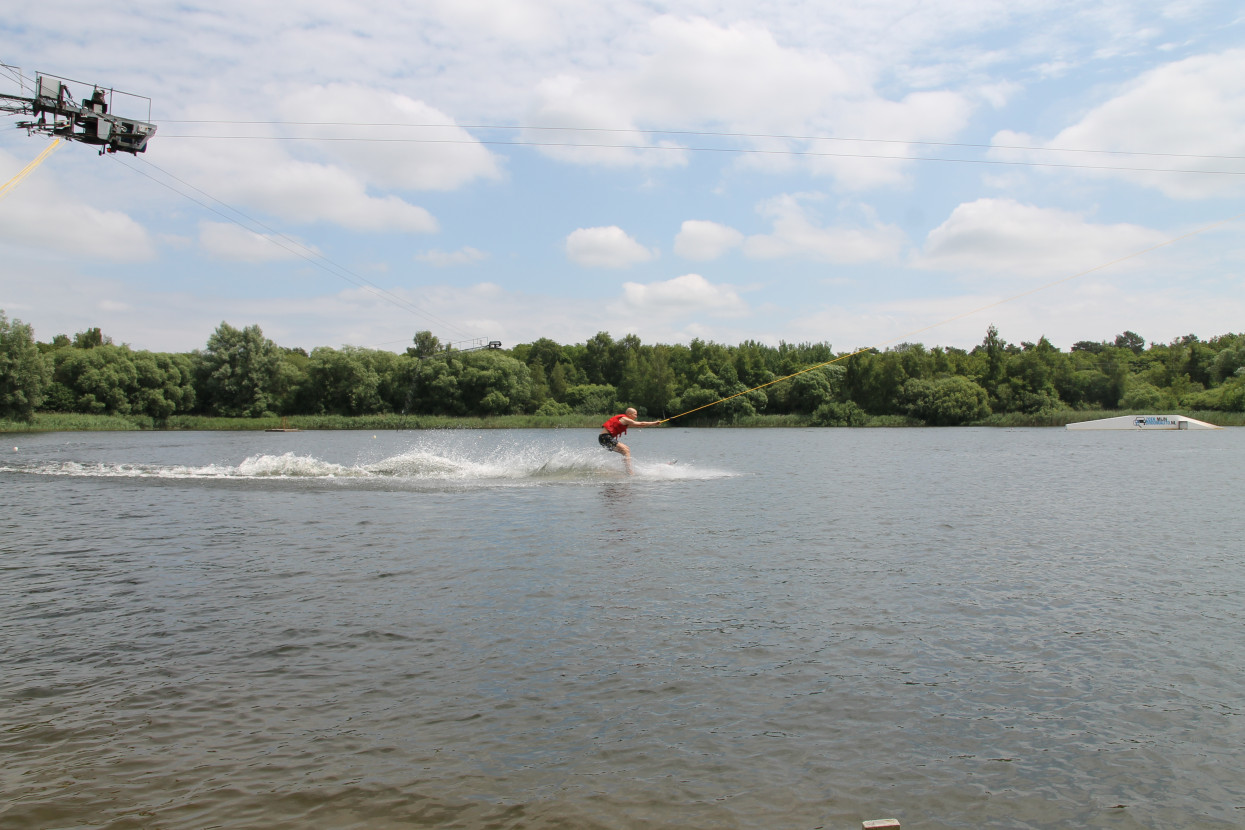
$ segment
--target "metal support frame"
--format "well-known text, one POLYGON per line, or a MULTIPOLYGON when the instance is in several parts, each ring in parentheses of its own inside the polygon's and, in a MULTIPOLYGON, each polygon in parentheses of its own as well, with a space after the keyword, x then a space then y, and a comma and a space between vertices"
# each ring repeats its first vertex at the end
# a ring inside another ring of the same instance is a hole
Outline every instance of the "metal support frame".
POLYGON ((0 112, 31 116, 31 120, 17 122, 17 126, 31 133, 40 133, 101 147, 100 153, 127 152, 133 154, 145 152, 147 144, 158 128, 153 123, 116 115, 111 110, 116 96, 147 100, 150 120, 150 99, 100 86, 40 73, 36 77, 33 97, 0 94, 0 112), (79 103, 73 98, 69 83, 91 86, 92 93, 79 103))

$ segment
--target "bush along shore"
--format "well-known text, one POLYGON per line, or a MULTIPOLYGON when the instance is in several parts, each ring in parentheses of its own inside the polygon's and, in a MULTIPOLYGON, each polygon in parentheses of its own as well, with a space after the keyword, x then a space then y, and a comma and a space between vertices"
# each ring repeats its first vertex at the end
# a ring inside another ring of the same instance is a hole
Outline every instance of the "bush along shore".
POLYGON ((675 417, 679 426, 1038 426, 1124 413, 1206 413, 1202 419, 1217 424, 1245 413, 1245 334, 1226 334, 1203 341, 1191 333, 1167 344, 1149 343, 1132 331, 1118 335, 1113 343, 1080 341, 1064 352, 1045 339, 1010 345, 990 326, 982 343, 970 350, 905 343, 884 350, 835 352, 828 343, 771 346, 751 341, 733 347, 694 339, 688 345, 647 345, 631 334, 618 341, 603 331, 581 345, 562 345, 544 338, 504 350, 499 342, 463 350, 443 347, 430 332, 418 332, 404 353, 356 347, 281 348, 255 325, 239 330, 223 322, 201 351, 159 354, 115 344, 97 328, 39 343, 30 327, 0 314, 0 420, 15 424, 92 424, 87 428, 274 429, 283 415, 298 429, 374 429, 588 427, 608 415, 634 406, 644 421, 675 417))
MULTIPOLYGON (((36 413, 32 421, 0 421, 0 432, 15 433, 86 431, 128 431, 151 430, 177 431, 350 430, 510 429, 597 429, 609 415, 502 415, 483 417, 460 417, 413 415, 340 416, 331 415, 243 418, 196 416, 172 416, 159 422, 148 416, 96 415, 69 413, 36 413)), ((1031 414, 1015 413, 996 414, 961 426, 1018 428, 1025 427, 1062 427, 1069 423, 1123 415, 1156 413, 1115 410, 1074 411, 1066 410, 1031 414)), ((751 415, 732 420, 703 418, 685 423, 680 419, 671 420, 664 426, 703 428, 800 428, 835 425, 818 423, 809 415, 751 415)), ((853 427, 858 428, 907 428, 927 426, 923 421, 909 416, 870 416, 853 427)), ((1220 426, 1245 426, 1245 413, 1229 413, 1214 411, 1191 411, 1179 413, 1220 426)))

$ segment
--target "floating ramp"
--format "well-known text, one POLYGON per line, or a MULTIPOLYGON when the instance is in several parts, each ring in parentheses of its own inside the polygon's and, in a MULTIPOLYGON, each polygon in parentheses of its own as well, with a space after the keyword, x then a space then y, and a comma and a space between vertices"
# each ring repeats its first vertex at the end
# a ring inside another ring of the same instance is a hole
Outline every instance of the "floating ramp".
POLYGON ((1126 415, 1115 417, 1067 424, 1065 429, 1072 430, 1188 430, 1221 429, 1218 426, 1182 415, 1126 415))

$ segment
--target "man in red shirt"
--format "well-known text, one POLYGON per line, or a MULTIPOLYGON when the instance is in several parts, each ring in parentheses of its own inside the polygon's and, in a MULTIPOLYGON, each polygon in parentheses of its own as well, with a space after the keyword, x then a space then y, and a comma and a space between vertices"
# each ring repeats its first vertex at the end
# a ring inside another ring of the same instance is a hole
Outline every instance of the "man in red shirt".
POLYGON ((642 428, 660 425, 661 421, 640 422, 635 420, 638 414, 636 409, 628 408, 625 413, 613 416, 604 423, 599 438, 600 445, 608 450, 619 453, 623 455, 626 469, 628 474, 633 474, 630 450, 626 445, 619 442, 619 437, 627 431, 628 427, 642 428))

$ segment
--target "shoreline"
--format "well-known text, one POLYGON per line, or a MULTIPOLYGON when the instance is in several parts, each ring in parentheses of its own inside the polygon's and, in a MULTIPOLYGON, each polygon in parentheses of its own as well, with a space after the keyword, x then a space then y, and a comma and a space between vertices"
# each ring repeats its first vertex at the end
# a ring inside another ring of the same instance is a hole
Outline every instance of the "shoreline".
MULTIPOLYGON (((608 415, 508 415, 477 417, 417 415, 376 415, 356 416, 310 415, 271 416, 256 418, 228 418, 186 415, 173 416, 160 423, 147 416, 93 415, 66 413, 36 413, 32 422, 0 421, 0 433, 11 434, 50 432, 155 431, 285 431, 480 429, 597 429, 608 415)), ((1123 415, 1146 414, 1121 410, 1061 410, 1034 414, 1014 413, 995 414, 962 427, 1062 427, 1069 423, 1123 415)), ((814 428, 811 415, 755 415, 728 422, 704 419, 670 422, 667 427, 699 428, 814 428)), ((818 428, 836 429, 905 428, 928 428, 921 420, 905 416, 871 416, 863 425, 850 427, 827 426, 818 428)), ((1245 426, 1245 412, 1191 411, 1180 413, 1222 427, 1245 426)))

